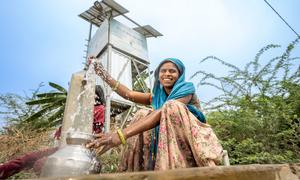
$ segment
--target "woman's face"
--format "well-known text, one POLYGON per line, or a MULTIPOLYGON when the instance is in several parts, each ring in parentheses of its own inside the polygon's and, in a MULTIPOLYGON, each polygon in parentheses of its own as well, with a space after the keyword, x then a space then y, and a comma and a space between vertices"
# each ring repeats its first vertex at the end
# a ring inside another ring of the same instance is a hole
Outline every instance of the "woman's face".
POLYGON ((160 67, 159 74, 159 80, 163 87, 165 88, 172 89, 175 83, 179 77, 179 71, 175 64, 174 64, 171 62, 166 62, 160 67))

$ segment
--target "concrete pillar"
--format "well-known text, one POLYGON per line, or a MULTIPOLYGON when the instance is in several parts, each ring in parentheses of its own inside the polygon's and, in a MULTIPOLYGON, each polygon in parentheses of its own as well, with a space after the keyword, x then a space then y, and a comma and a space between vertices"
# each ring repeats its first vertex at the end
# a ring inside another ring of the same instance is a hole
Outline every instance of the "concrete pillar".
POLYGON ((87 80, 85 80, 85 71, 81 71, 73 74, 72 76, 69 89, 64 115, 60 145, 61 146, 66 144, 66 137, 68 132, 72 134, 76 133, 87 134, 92 134, 93 112, 94 108, 95 86, 95 78, 90 78, 87 80))

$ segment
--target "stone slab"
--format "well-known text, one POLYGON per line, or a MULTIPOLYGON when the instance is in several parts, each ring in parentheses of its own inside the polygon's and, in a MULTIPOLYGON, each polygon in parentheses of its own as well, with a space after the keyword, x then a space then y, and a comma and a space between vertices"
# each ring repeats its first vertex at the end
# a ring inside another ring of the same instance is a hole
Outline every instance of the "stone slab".
POLYGON ((146 171, 142 172, 122 173, 92 175, 72 177, 59 178, 61 179, 76 180, 94 180, 98 179, 109 180, 121 180, 125 179, 140 180, 152 180, 156 179, 163 180, 220 180, 300 180, 300 164, 270 164, 266 165, 256 164, 249 165, 222 166, 212 167, 204 167, 181 169, 162 171, 146 171))

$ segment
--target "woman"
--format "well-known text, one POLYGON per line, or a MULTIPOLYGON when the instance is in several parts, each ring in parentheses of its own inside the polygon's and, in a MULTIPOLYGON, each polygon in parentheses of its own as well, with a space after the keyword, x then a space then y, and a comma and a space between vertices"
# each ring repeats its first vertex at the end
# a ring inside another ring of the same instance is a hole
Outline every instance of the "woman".
POLYGON ((199 102, 195 94, 195 89, 193 84, 185 81, 185 67, 179 59, 169 58, 161 62, 155 72, 155 79, 153 93, 143 93, 130 90, 111 77, 99 63, 95 63, 95 72, 121 96, 134 102, 147 105, 153 105, 154 111, 146 110, 141 110, 137 112, 131 125, 124 129, 116 132, 105 134, 97 134, 95 140, 87 145, 88 148, 97 148, 102 147, 100 154, 111 148, 127 142, 128 146, 124 153, 120 166, 120 170, 132 171, 137 170, 162 170, 200 166, 213 166, 220 161, 222 150, 217 138, 208 124, 205 124, 205 118, 199 109, 199 102))
POLYGON ((101 133, 104 126, 104 122, 105 104, 106 104, 104 96, 104 92, 101 86, 100 85, 96 85, 95 88, 95 97, 94 112, 93 129, 94 133, 101 133))

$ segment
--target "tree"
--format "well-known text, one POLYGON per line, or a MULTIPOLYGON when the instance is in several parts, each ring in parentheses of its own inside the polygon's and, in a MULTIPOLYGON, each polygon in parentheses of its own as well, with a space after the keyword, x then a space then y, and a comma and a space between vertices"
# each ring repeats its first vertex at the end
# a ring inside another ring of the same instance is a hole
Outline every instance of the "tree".
MULTIPOLYGON (((32 114, 40 110, 40 107, 36 105, 36 106, 27 105, 26 102, 31 101, 37 98, 37 93, 38 95, 42 86, 42 82, 38 88, 34 90, 30 95, 21 95, 10 93, 0 95, 0 111, 1 119, 8 123, 2 129, 0 135, 0 145, 1 149, 0 154, 0 164, 6 161, 29 152, 38 150, 39 149, 43 149, 48 146, 52 141, 49 135, 50 131, 38 129, 34 128, 34 121, 30 123, 25 123, 24 120, 28 118, 32 114)), ((10 178, 38 178, 31 173, 25 172, 21 172, 10 178)))
POLYGON ((24 96, 12 93, 1 94, 0 97, 0 115, 2 120, 6 123, 6 127, 11 126, 13 126, 17 128, 21 128, 25 127, 21 125, 22 120, 26 119, 29 115, 37 111, 39 107, 33 106, 27 106, 26 102, 34 99, 40 90, 40 88, 44 85, 42 84, 43 83, 39 84, 38 88, 32 91, 31 95, 29 95, 25 94, 24 96))
POLYGON ((216 61, 231 69, 228 75, 221 77, 215 75, 201 70, 196 72, 191 78, 202 76, 198 85, 206 85, 214 87, 221 91, 221 95, 211 100, 206 108, 211 111, 208 114, 208 122, 214 126, 217 134, 221 139, 223 145, 229 152, 231 164, 264 163, 300 162, 300 125, 299 127, 300 118, 299 114, 300 108, 300 87, 299 83, 300 79, 300 72, 299 57, 290 57, 292 51, 299 41, 299 37, 285 49, 282 55, 272 58, 264 64, 261 60, 264 53, 274 48, 278 48, 281 46, 272 44, 263 48, 256 54, 255 59, 251 61, 242 69, 213 56, 209 56, 203 59, 200 63, 210 60, 216 61))
POLYGON ((50 86, 56 90, 44 93, 38 94, 36 95, 36 99, 26 102, 27 105, 32 106, 38 106, 39 110, 38 111, 31 114, 30 116, 23 120, 23 123, 28 123, 33 125, 33 127, 38 128, 47 128, 55 126, 62 123, 63 115, 65 107, 67 95, 67 91, 61 86, 57 84, 50 82, 49 83, 50 86))

